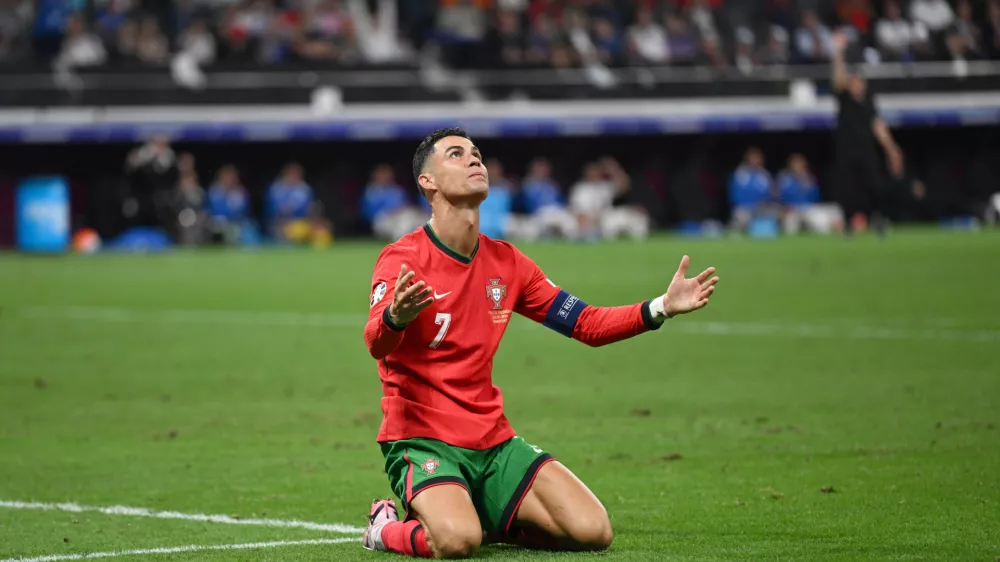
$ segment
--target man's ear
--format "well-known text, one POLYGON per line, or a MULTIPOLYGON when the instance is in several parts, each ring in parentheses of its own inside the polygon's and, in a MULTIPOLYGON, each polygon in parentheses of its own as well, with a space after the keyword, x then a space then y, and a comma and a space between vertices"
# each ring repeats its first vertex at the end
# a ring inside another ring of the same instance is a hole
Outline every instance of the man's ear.
POLYGON ((418 176, 418 184, 421 189, 425 191, 429 189, 436 189, 436 185, 432 174, 426 172, 418 176))

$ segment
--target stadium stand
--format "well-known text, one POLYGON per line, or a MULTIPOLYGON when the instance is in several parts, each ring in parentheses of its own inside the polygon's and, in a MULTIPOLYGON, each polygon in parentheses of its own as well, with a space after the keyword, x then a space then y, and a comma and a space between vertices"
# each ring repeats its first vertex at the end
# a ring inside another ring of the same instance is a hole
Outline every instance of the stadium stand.
MULTIPOLYGON (((102 234, 118 233, 128 221, 99 219, 119 206, 130 181, 120 167, 126 152, 160 134, 197 158, 204 178, 214 176, 221 165, 236 162, 258 209, 264 189, 287 162, 301 162, 338 235, 368 232, 356 201, 375 164, 388 160, 408 187, 403 143, 439 126, 460 124, 478 139, 490 139, 509 170, 522 174, 536 149, 554 160, 564 192, 581 173, 583 162, 559 163, 549 144, 529 139, 556 138, 564 147, 587 143, 590 161, 634 145, 644 156, 623 161, 635 180, 632 198, 674 201, 649 210, 660 228, 692 218, 728 221, 728 212, 722 186, 750 144, 764 147, 770 162, 784 162, 792 152, 806 152, 825 194, 830 162, 825 133, 835 125, 835 104, 830 94, 831 37, 840 32, 849 38, 848 60, 868 77, 880 111, 910 154, 939 153, 932 162, 911 157, 913 177, 939 176, 938 184, 956 183, 943 169, 951 165, 971 180, 940 209, 916 211, 914 216, 936 217, 983 205, 998 174, 986 156, 996 144, 989 132, 1000 119, 1000 0, 982 2, 933 0, 641 0, 174 0, 79 0, 72 2, 1 0, 0 5, 0 142, 6 146, 0 181, 7 193, 25 174, 70 174, 92 202, 86 209, 74 208, 74 223, 103 224, 102 234), (679 196, 664 184, 698 184, 710 202, 690 203, 699 197, 679 196), (322 156, 328 151, 355 156, 373 148, 393 152, 334 163, 322 156), (943 137, 973 148, 953 154, 934 143, 943 137), (62 149, 75 166, 49 160, 62 149), (697 143, 671 140, 697 134, 697 143), (252 153, 253 165, 239 166, 252 153)), ((13 203, 0 197, 0 217, 13 203)))

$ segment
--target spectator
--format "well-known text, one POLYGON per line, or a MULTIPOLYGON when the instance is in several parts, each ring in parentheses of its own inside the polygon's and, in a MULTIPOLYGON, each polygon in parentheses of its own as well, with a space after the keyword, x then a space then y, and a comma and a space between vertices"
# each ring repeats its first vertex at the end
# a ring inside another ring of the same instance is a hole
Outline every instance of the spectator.
POLYGON ((565 50, 562 46, 564 42, 558 29, 554 24, 552 19, 546 12, 541 12, 532 21, 531 28, 528 35, 526 49, 526 61, 535 64, 551 62, 555 64, 555 53, 557 49, 565 50))
POLYGON ((396 182, 394 172, 388 164, 379 164, 372 172, 369 184, 365 187, 362 199, 362 213, 376 235, 394 241, 414 230, 427 220, 427 214, 409 201, 403 188, 396 182))
POLYGON ((530 163, 528 172, 522 183, 521 197, 526 216, 517 220, 516 235, 532 240, 553 235, 560 236, 569 239, 577 239, 579 226, 575 217, 567 208, 559 186, 552 177, 551 163, 545 158, 536 158, 530 163))
POLYGON ((1000 0, 989 0, 987 6, 987 20, 984 24, 982 33, 984 50, 988 55, 990 59, 996 60, 1000 60, 1000 0))
POLYGON ((957 17, 947 33, 946 42, 947 49, 953 60, 977 59, 982 57, 980 29, 973 20, 973 9, 970 0, 957 0, 957 17))
POLYGON ((802 25, 795 32, 795 40, 797 52, 801 59, 811 62, 829 61, 832 53, 832 35, 828 27, 821 22, 814 11, 805 11, 802 16, 802 25))
POLYGON ((768 24, 776 26, 787 32, 795 27, 798 20, 796 16, 796 4, 798 3, 793 0, 765 0, 765 16, 768 24))
POLYGON ((191 57, 192 61, 199 65, 203 65, 213 63, 216 57, 216 44, 214 36, 210 33, 204 21, 199 19, 193 21, 185 30, 181 36, 179 42, 180 51, 187 56, 191 57))
POLYGON ((155 17, 149 16, 144 18, 139 28, 135 54, 140 61, 150 64, 164 64, 168 61, 169 55, 169 46, 166 37, 161 33, 158 20, 155 17))
POLYGON ((268 188, 266 210, 267 228, 271 237, 278 242, 310 243, 317 247, 329 245, 332 238, 330 223, 323 217, 321 205, 315 200, 314 191, 305 180, 303 167, 296 163, 287 164, 281 174, 268 188))
POLYGON ((637 8, 635 23, 629 27, 627 34, 628 48, 631 59, 636 62, 662 64, 668 61, 669 55, 666 32, 655 20, 653 11, 650 6, 644 4, 637 8))
POLYGON ((98 10, 94 21, 97 34, 100 36, 105 43, 113 43, 120 29, 130 18, 132 6, 131 0, 109 0, 103 7, 98 10))
POLYGON ((622 62, 624 57, 624 49, 622 39, 614 25, 609 19, 602 17, 592 18, 592 40, 598 60, 605 64, 616 65, 622 62))
POLYGON ((945 31, 954 22, 955 16, 951 7, 946 0, 912 0, 909 11, 910 19, 914 21, 922 24, 932 33, 940 33, 945 31))
POLYGON ((887 0, 885 4, 885 16, 877 22, 875 32, 877 44, 884 57, 890 60, 913 61, 917 52, 925 51, 929 35, 927 28, 922 22, 911 22, 903 18, 901 9, 898 0, 887 0))
POLYGON ((194 157, 189 153, 184 153, 177 158, 178 176, 178 182, 171 204, 172 212, 172 220, 170 225, 173 237, 179 245, 194 246, 203 244, 207 219, 204 207, 205 203, 205 193, 201 185, 196 171, 194 157))
POLYGON ((487 198, 480 204, 480 232, 494 239, 505 239, 509 234, 513 203, 513 183, 505 176, 503 166, 497 158, 490 158, 485 163, 489 184, 489 192, 487 198))
POLYGON ((703 41, 707 41, 711 43, 718 43, 719 32, 718 32, 712 5, 706 0, 688 0, 685 10, 687 19, 694 24, 694 26, 703 41))
POLYGON ((857 30, 862 34, 868 34, 870 30, 871 8, 869 0, 838 0, 836 6, 836 11, 839 18, 842 23, 850 26, 857 30))
POLYGON ((764 166, 764 154, 758 147, 751 147, 745 153, 743 163, 733 172, 729 184, 729 200, 731 207, 731 229, 738 232, 745 232, 752 221, 756 218, 769 213, 775 200, 773 178, 764 166))
POLYGON ((213 241, 228 244, 253 244, 259 240, 259 232, 250 217, 250 205, 248 193, 240 182, 237 169, 231 163, 220 168, 216 181, 208 190, 207 207, 209 218, 209 230, 213 241))
POLYGON ((750 74, 756 65, 755 46, 755 37, 753 32, 747 27, 741 27, 736 30, 735 36, 736 48, 734 56, 735 65, 739 71, 745 74, 750 74))
POLYGON ((82 16, 78 14, 74 14, 67 19, 66 30, 61 51, 56 60, 56 66, 63 69, 101 65, 107 60, 107 54, 103 44, 99 38, 88 30, 82 16))
POLYGON ((311 14, 305 19, 309 24, 309 30, 310 35, 331 44, 336 53, 336 58, 342 61, 354 60, 356 54, 353 23, 350 14, 343 4, 342 0, 319 0, 315 5, 311 14))
POLYGON ((826 234, 842 230, 842 211, 838 205, 830 203, 824 204, 820 202, 819 188, 804 156, 797 153, 789 157, 787 168, 780 173, 777 180, 783 216, 783 230, 788 234, 797 234, 803 225, 814 233, 826 234))
POLYGON ((139 225, 165 227, 171 222, 169 205, 170 193, 176 188, 178 169, 176 156, 167 137, 157 136, 130 152, 126 158, 125 169, 129 182, 129 192, 123 204, 123 213, 129 221, 139 225))
POLYGON ((25 25, 31 16, 31 1, 13 0, 0 0, 0 59, 9 58, 16 53, 18 44, 23 42, 25 34, 25 25))
POLYGON ((490 60, 497 66, 516 66, 526 62, 525 43, 525 38, 522 32, 520 19, 518 13, 504 10, 497 12, 497 19, 495 28, 490 31, 487 37, 487 42, 490 60))
POLYGON ((789 63, 790 56, 789 41, 789 35, 785 28, 777 25, 770 25, 767 43, 759 57, 760 63, 768 65, 784 65, 789 63))
POLYGON ((645 238, 649 229, 649 219, 647 214, 639 208, 630 206, 615 206, 615 201, 627 194, 631 186, 631 179, 615 159, 606 156, 598 161, 586 164, 583 176, 572 188, 570 198, 570 207, 577 216, 580 233, 584 240, 593 240, 601 236, 607 239, 612 239, 626 233, 635 239, 645 238))
POLYGON ((675 13, 669 13, 665 18, 669 57, 672 65, 692 65, 700 58, 701 52, 699 38, 687 20, 675 13))
POLYGON ((400 41, 397 17, 397 6, 395 0, 378 0, 377 7, 377 13, 374 17, 369 13, 365 0, 350 0, 348 6, 353 25, 358 48, 365 61, 376 64, 405 60, 410 56, 409 49, 400 41))
POLYGON ((479 48, 486 37, 488 26, 487 8, 490 4, 489 0, 440 0, 437 14, 436 37, 444 48, 446 62, 458 68, 471 68, 479 65, 478 54, 479 48))

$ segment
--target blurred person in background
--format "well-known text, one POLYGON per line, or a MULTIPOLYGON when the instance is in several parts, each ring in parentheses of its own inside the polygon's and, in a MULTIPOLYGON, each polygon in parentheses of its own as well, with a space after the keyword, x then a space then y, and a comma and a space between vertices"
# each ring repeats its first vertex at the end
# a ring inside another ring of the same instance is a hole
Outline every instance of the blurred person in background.
POLYGON ((822 23, 815 11, 808 10, 802 13, 802 23, 795 31, 795 45, 798 57, 806 62, 817 62, 830 60, 833 48, 831 31, 826 25, 822 23))
POLYGON ((485 40, 486 52, 485 59, 492 65, 497 67, 523 65, 527 60, 527 41, 521 26, 521 20, 518 13, 507 10, 499 10, 496 14, 496 23, 489 31, 485 40))
POLYGON ((511 234, 511 224, 514 220, 512 213, 515 187, 513 183, 506 175, 502 163, 496 158, 486 159, 485 166, 489 183, 489 190, 486 198, 480 205, 480 232, 495 239, 505 239, 511 234))
POLYGON ((570 198, 570 207, 577 217, 579 228, 579 236, 586 241, 592 241, 598 238, 613 239, 625 234, 635 239, 642 239, 648 235, 649 219, 644 210, 634 206, 615 206, 615 202, 627 195, 631 187, 631 178, 614 158, 607 156, 595 162, 588 163, 584 169, 583 176, 572 188, 570 198))
POLYGON ((938 34, 942 33, 955 21, 955 15, 953 9, 946 0, 912 0, 910 4, 909 13, 910 19, 916 22, 923 24, 931 33, 938 34))
POLYGON ((914 61, 919 54, 927 52, 929 33, 925 25, 920 22, 912 22, 904 18, 898 0, 888 0, 885 2, 884 17, 876 22, 875 31, 876 43, 885 60, 904 61, 914 61))
POLYGON ((161 31, 157 18, 150 16, 143 18, 139 28, 135 53, 137 58, 144 63, 155 65, 160 65, 164 64, 168 61, 170 53, 168 40, 161 31))
POLYGON ((186 246, 196 246, 204 243, 207 221, 207 216, 205 210, 205 200, 206 196, 195 168, 195 158, 189 153, 183 153, 177 158, 178 178, 178 183, 173 195, 171 232, 172 236, 178 244, 186 246))
POLYGON ((369 183, 365 188, 362 198, 362 215, 371 226, 373 231, 377 236, 394 241, 418 228, 428 218, 429 214, 412 203, 407 196, 406 190, 397 183, 393 169, 387 164, 379 164, 373 169, 369 183))
POLYGON ((27 23, 32 19, 32 4, 30 0, 0 0, 0 60, 9 59, 21 55, 22 48, 25 44, 27 23))
POLYGON ((973 20, 973 8, 970 0, 958 0, 956 4, 958 14, 953 23, 948 29, 946 35, 946 46, 952 59, 956 61, 975 60, 983 57, 980 26, 973 20))
POLYGON ((655 15, 651 5, 643 4, 636 8, 635 23, 628 28, 627 35, 627 43, 629 55, 632 62, 651 64, 666 64, 669 59, 669 53, 666 32, 662 26, 655 21, 655 15))
POLYGON ((784 65, 788 64, 791 57, 789 43, 789 35, 786 29, 777 25, 771 25, 768 29, 768 35, 766 45, 762 46, 762 50, 758 55, 758 60, 760 64, 769 65, 784 65))
POLYGON ((90 32, 82 15, 75 14, 67 18, 65 34, 60 52, 55 61, 55 67, 59 70, 67 70, 71 68, 103 65, 107 59, 107 52, 99 37, 95 34, 90 32))
POLYGON ((129 152, 126 158, 125 170, 128 181, 128 194, 123 204, 122 211, 128 221, 134 225, 151 226, 167 228, 172 221, 171 205, 172 193, 176 187, 178 174, 177 157, 166 136, 154 136, 147 142, 129 152))
POLYGON ((273 239, 280 242, 309 243, 316 247, 328 246, 332 238, 330 222, 323 218, 322 207, 316 199, 312 188, 305 180, 303 167, 297 163, 288 163, 268 189, 266 211, 268 233, 273 239))
POLYGON ((210 64, 215 61, 217 49, 215 39, 204 20, 198 19, 193 21, 184 30, 179 39, 179 52, 189 56, 198 65, 210 64))
POLYGON ((238 244, 252 244, 259 240, 259 231, 250 216, 251 212, 249 194, 240 181, 238 171, 234 165, 226 164, 220 168, 215 183, 208 189, 207 209, 209 217, 209 232, 214 242, 231 245, 238 244))
POLYGON ((745 151, 743 163, 733 172, 729 182, 728 191, 731 214, 730 228, 736 232, 745 233, 754 219, 772 215, 776 198, 773 179, 765 167, 764 153, 758 147, 750 147, 745 151))
POLYGON ((834 52, 832 86, 838 100, 838 116, 835 134, 834 185, 845 214, 845 232, 852 233, 854 224, 871 224, 879 235, 884 235, 888 226, 885 208, 887 201, 887 180, 879 151, 881 146, 891 175, 896 178, 902 175, 904 168, 903 155, 886 123, 878 115, 873 96, 868 88, 866 79, 858 72, 849 73, 845 61, 846 37, 839 33, 834 36, 834 52), (870 220, 865 218, 864 210, 870 211, 870 220))
POLYGON ((571 240, 577 239, 579 234, 579 225, 574 215, 567 207, 559 186, 552 177, 551 163, 547 159, 539 157, 530 162, 527 174, 523 180, 520 195, 526 215, 517 220, 516 235, 531 240, 552 236, 562 237, 571 240))
POLYGON ((687 66, 695 64, 700 58, 702 54, 700 41, 696 32, 690 22, 680 14, 670 11, 665 18, 665 26, 667 37, 670 65, 687 66))
POLYGON ((988 0, 987 5, 987 18, 983 25, 982 36, 984 49, 990 59, 996 60, 1000 60, 1000 0, 988 0))
POLYGON ((490 0, 438 0, 438 5, 435 38, 442 48, 445 62, 450 66, 461 69, 474 68, 479 65, 478 56, 488 30, 490 0))
POLYGON ((352 20, 358 48, 364 60, 370 63, 378 64, 405 60, 411 57, 411 51, 408 45, 404 44, 401 39, 398 27, 397 6, 396 0, 378 0, 375 15, 369 12, 366 0, 349 0, 348 7, 350 16, 352 20))
POLYGON ((784 233, 792 235, 797 234, 804 225, 810 232, 821 234, 841 231, 843 226, 843 214, 839 206, 833 203, 821 203, 819 186, 808 165, 806 158, 802 154, 796 153, 789 156, 787 168, 779 173, 777 181, 780 201, 782 208, 782 224, 784 233))

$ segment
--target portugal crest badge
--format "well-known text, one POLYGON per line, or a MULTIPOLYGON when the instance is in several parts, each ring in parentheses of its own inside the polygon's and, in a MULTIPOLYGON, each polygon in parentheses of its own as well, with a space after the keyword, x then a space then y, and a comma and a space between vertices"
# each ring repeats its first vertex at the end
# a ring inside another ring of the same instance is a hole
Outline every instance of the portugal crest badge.
POLYGON ((429 458, 427 461, 420 465, 420 467, 426 474, 430 475, 434 475, 436 470, 440 465, 439 461, 433 458, 429 458))
POLYGON ((493 310, 503 310, 502 301, 507 295, 507 286, 499 284, 501 280, 500 278, 491 278, 489 283, 486 287, 487 298, 493 302, 493 310))

